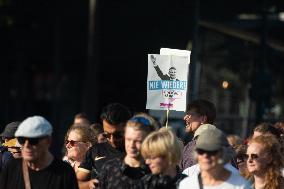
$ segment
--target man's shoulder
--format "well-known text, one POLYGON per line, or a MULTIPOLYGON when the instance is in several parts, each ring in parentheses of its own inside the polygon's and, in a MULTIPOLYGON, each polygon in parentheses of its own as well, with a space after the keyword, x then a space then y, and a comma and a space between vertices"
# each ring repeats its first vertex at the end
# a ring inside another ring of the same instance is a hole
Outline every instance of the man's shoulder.
POLYGON ((97 143, 93 145, 90 149, 90 151, 95 152, 109 150, 111 150, 113 147, 107 142, 103 143, 97 143))
POLYGON ((181 189, 185 189, 189 188, 189 186, 192 188, 196 188, 198 187, 199 189, 198 176, 199 175, 194 175, 191 177, 186 177, 182 180, 181 181, 179 184, 179 188, 181 189))
POLYGON ((121 157, 125 155, 124 153, 119 151, 111 146, 110 144, 106 143, 99 143, 92 146, 89 151, 89 155, 91 156, 94 161, 103 160, 107 160, 112 159, 117 157, 121 157))
POLYGON ((73 170, 73 169, 70 164, 60 159, 54 158, 54 159, 51 164, 50 167, 52 169, 53 169, 64 172, 65 171, 69 172, 73 170))
POLYGON ((104 163, 103 168, 106 169, 112 169, 114 167, 121 167, 123 163, 123 158, 121 157, 114 157, 116 158, 109 159, 104 163))
POLYGON ((194 150, 194 149, 196 145, 196 140, 194 139, 192 140, 185 145, 183 149, 183 152, 187 151, 191 151, 194 150))

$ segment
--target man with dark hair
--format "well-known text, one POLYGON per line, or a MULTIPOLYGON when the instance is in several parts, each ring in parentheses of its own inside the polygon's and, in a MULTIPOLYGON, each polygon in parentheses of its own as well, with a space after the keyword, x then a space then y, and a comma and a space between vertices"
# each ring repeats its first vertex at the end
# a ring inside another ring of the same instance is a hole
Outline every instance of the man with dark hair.
POLYGON ((101 120, 103 124, 104 134, 108 142, 104 143, 99 143, 90 148, 86 155, 85 159, 79 167, 77 174, 77 178, 79 182, 79 187, 82 189, 86 189, 90 188, 94 185, 95 179, 100 171, 104 163, 109 160, 118 157, 122 157, 125 155, 124 142, 124 130, 126 122, 131 118, 131 114, 127 107, 121 104, 117 103, 113 103, 103 108, 101 115, 101 120))
POLYGON ((186 124, 186 132, 190 132, 194 134, 192 141, 191 141, 184 147, 183 151, 183 155, 181 163, 181 169, 184 170, 189 167, 197 163, 193 157, 193 154, 197 137, 203 131, 211 127, 215 127, 212 124, 214 123, 216 116, 216 110, 215 105, 211 102, 202 99, 198 99, 191 102, 187 107, 187 111, 185 117, 184 115, 184 120, 186 124))

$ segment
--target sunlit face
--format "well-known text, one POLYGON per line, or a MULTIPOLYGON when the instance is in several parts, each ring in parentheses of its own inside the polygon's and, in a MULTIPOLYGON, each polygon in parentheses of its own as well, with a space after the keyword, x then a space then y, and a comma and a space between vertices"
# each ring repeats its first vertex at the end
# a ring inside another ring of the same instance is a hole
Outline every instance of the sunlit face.
POLYGON ((146 158, 146 163, 149 167, 153 175, 154 174, 164 174, 168 168, 169 166, 169 164, 166 158, 165 157, 161 157, 160 156, 156 157, 152 157, 146 158))
POLYGON ((67 157, 73 160, 78 161, 82 161, 82 160, 85 156, 86 153, 90 146, 90 144, 86 142, 82 141, 82 139, 79 131, 73 130, 69 133, 65 146, 66 144, 67 152, 67 157))
POLYGON ((265 172, 271 161, 271 156, 267 153, 262 145, 258 143, 253 142, 249 144, 247 151, 247 167, 249 172, 257 175, 258 174, 265 172))
POLYGON ((170 79, 176 79, 176 69, 172 68, 173 69, 169 69, 169 73, 170 79))
POLYGON ((221 152, 219 151, 215 151, 209 152, 202 150, 196 150, 197 154, 197 160, 200 166, 200 170, 203 171, 208 171, 213 170, 215 169, 223 166, 224 165, 217 162, 221 159, 221 152))
POLYGON ((11 152, 11 153, 15 159, 20 158, 21 158, 21 149, 20 145, 17 144, 17 139, 15 138, 4 138, 4 142, 7 144, 10 144, 8 145, 4 145, 8 147, 8 151, 11 152))
POLYGON ((125 148, 127 156, 131 157, 132 158, 139 158, 140 156, 140 151, 142 143, 145 137, 145 135, 142 131, 133 129, 134 128, 126 127, 125 134, 125 148))
POLYGON ((21 152, 21 148, 19 147, 9 147, 8 149, 9 153, 10 151, 11 153, 15 159, 21 158, 22 157, 21 152))
POLYGON ((49 137, 46 137, 39 139, 38 143, 34 145, 30 144, 30 143, 27 139, 22 145, 22 158, 27 161, 29 162, 33 162, 37 163, 42 161, 45 157, 48 152, 48 149, 51 143, 51 138, 49 137))
POLYGON ((186 132, 193 132, 193 133, 198 129, 202 122, 203 124, 204 122, 204 116, 201 116, 198 114, 193 110, 189 110, 184 117, 184 119, 186 126, 186 132))
POLYGON ((105 135, 105 136, 112 147, 117 148, 124 148, 124 128, 125 128, 124 124, 116 125, 109 124, 107 121, 103 120, 103 127, 105 135))

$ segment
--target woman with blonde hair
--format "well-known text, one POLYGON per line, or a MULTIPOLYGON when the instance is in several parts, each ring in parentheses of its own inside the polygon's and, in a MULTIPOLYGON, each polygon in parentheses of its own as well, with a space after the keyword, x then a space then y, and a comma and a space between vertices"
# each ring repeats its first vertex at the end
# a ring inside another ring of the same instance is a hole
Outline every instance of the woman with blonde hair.
POLYGON ((177 188, 179 181, 187 176, 182 174, 178 166, 180 162, 181 156, 181 150, 180 145, 176 137, 171 130, 166 128, 162 128, 159 130, 151 133, 144 141, 142 145, 141 152, 144 158, 150 169, 152 174, 146 175, 143 179, 143 188, 147 189, 158 188, 166 188, 170 189, 173 188, 177 188))
POLYGON ((250 143, 247 150, 247 167, 250 174, 250 178, 253 184, 254 189, 284 189, 284 180, 281 174, 281 169, 283 168, 284 164, 283 158, 280 149, 280 145, 278 141, 274 136, 270 135, 261 135, 251 139, 250 143))
POLYGON ((74 169, 76 173, 77 170, 79 165, 80 165, 84 158, 87 151, 96 141, 93 132, 89 127, 77 125, 78 126, 72 126, 67 132, 65 139, 66 154, 63 160, 69 163, 74 169))

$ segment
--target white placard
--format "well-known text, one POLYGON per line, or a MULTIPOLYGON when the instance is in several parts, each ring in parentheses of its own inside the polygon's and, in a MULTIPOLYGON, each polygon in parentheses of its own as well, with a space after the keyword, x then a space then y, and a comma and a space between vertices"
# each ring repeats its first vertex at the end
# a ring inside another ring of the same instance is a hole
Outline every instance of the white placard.
POLYGON ((189 60, 188 56, 163 55, 153 54, 148 54, 148 67, 147 90, 147 101, 146 108, 156 110, 167 110, 186 111, 186 97, 187 89, 188 81, 187 83, 188 73, 188 64, 189 60))
POLYGON ((190 64, 190 59, 191 51, 185 50, 174 49, 166 48, 161 48, 160 51, 160 55, 168 55, 183 56, 187 56, 188 58, 188 64, 190 64))

